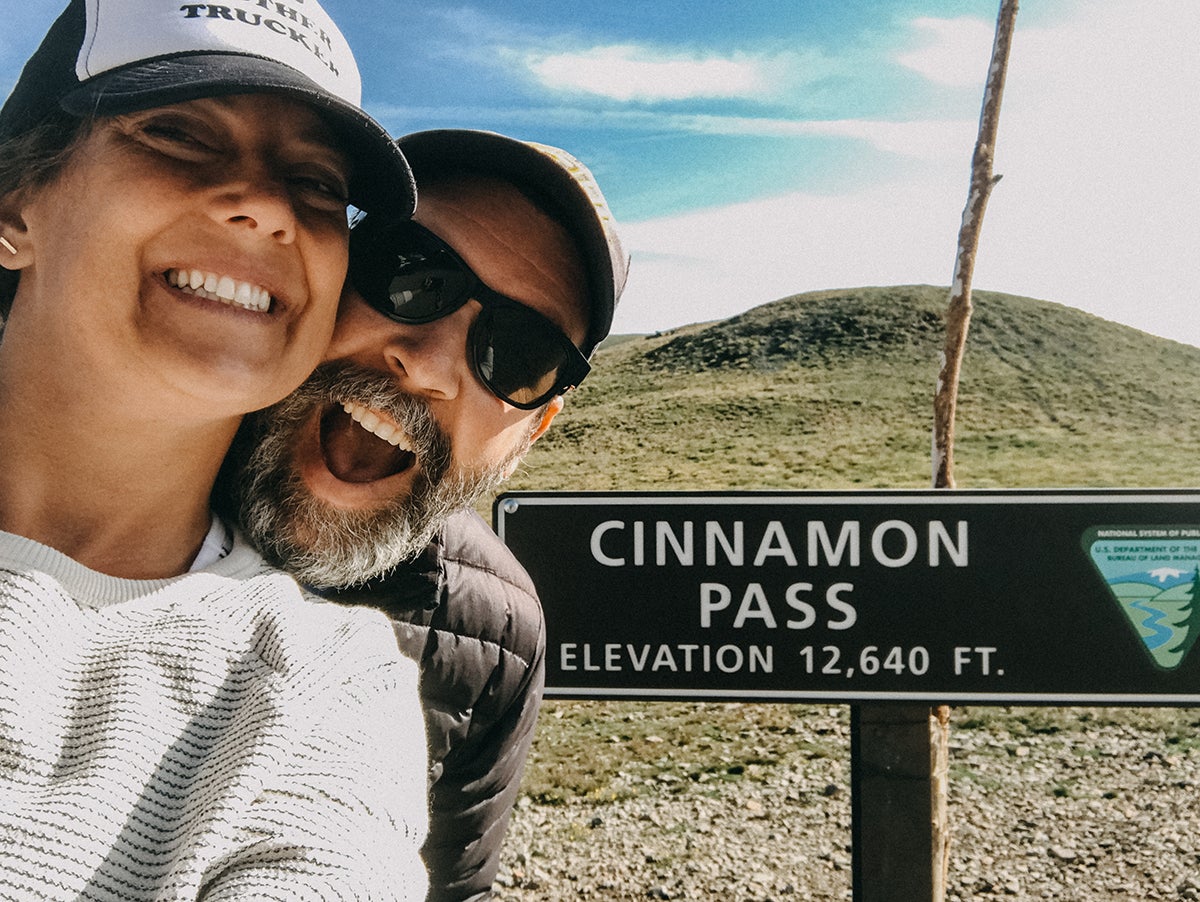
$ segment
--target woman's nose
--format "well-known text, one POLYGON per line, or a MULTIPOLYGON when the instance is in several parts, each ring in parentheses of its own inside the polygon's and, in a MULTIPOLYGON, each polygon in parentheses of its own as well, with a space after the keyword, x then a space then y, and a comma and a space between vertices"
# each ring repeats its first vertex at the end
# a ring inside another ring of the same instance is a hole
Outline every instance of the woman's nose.
POLYGON ((214 206, 214 218, 220 222, 250 228, 283 244, 290 244, 295 240, 297 228, 297 215, 292 195, 285 181, 266 166, 243 163, 241 169, 220 194, 214 206))

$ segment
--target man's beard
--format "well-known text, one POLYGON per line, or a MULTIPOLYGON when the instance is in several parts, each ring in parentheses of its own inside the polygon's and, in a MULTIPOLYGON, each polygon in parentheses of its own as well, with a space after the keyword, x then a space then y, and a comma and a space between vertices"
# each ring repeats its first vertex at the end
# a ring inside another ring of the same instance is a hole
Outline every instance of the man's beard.
POLYGON ((370 580, 421 554, 450 514, 494 490, 531 444, 529 438, 502 461, 471 472, 454 467, 451 441, 438 425, 426 400, 399 391, 389 375, 347 364, 322 365, 299 389, 276 405, 253 415, 245 435, 251 443, 251 452, 237 480, 238 506, 242 527, 267 559, 315 589, 347 588, 370 580), (314 496, 292 464, 301 431, 315 413, 347 401, 356 402, 390 417, 408 437, 420 467, 409 493, 366 511, 340 509, 314 496))

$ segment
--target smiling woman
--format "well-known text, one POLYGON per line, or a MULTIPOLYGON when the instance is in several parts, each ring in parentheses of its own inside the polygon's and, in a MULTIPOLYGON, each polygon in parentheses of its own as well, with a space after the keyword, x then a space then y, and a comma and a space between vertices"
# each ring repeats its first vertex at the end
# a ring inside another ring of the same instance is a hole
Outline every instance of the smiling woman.
POLYGON ((304 3, 305 27, 323 36, 323 55, 310 59, 274 30, 249 31, 242 22, 195 23, 197 9, 160 0, 75 0, 54 24, 0 113, 0 313, 0 649, 0 898, 226 899, 243 897, 424 899, 426 878, 417 853, 426 829, 424 748, 414 666, 400 656, 389 623, 375 610, 342 608, 305 594, 209 510, 212 483, 243 414, 281 399, 308 375, 327 348, 347 269, 347 202, 375 195, 401 216, 412 210, 411 173, 383 130, 358 108, 357 69, 338 32, 313 0, 304 3))
POLYGON ((236 416, 279 399, 311 372, 328 341, 346 266, 346 162, 316 113, 296 100, 262 94, 198 100, 95 121, 52 183, 15 202, 13 215, 20 223, 19 250, 8 263, 22 272, 9 317, 2 356, 11 368, 38 367, 46 356, 74 362, 70 371, 42 370, 38 379, 21 382, 57 407, 70 402, 107 417, 114 403, 129 410, 172 409, 186 429, 236 416))

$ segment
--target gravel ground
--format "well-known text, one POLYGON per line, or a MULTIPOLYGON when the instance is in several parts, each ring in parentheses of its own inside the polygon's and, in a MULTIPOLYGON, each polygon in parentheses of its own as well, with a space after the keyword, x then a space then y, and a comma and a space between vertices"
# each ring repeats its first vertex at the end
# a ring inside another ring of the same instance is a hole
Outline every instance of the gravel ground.
MULTIPOLYGON (((786 730, 794 753, 763 754, 764 764, 734 764, 725 773, 704 762, 722 758, 720 744, 701 749, 677 741, 661 760, 672 762, 652 773, 623 769, 604 788, 544 805, 523 794, 514 815, 497 884, 498 900, 619 899, 723 899, 735 902, 850 899, 849 715, 845 706, 808 710, 786 730), (832 743, 845 754, 813 752, 832 743)), ((980 708, 952 714, 950 806, 953 833, 947 900, 1200 900, 1200 741, 1190 739, 1200 721, 1192 711, 1129 715, 1066 713, 990 718, 980 708)), ((741 735, 754 741, 754 723, 741 735)))

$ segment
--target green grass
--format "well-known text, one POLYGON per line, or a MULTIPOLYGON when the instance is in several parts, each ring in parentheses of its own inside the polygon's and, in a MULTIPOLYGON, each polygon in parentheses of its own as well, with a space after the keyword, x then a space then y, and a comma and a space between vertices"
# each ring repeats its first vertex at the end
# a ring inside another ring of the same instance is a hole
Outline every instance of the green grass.
POLYGON ((522 790, 536 802, 560 805, 578 797, 599 804, 643 792, 647 786, 673 793, 700 791, 712 783, 746 780, 764 782, 774 770, 790 760, 845 757, 845 739, 838 730, 811 728, 812 713, 829 709, 797 704, 745 705, 730 703, 697 703, 569 702, 554 700, 546 702, 522 790))
MULTIPOLYGON (((569 397, 566 408, 508 487, 547 490, 662 490, 917 488, 929 486, 932 401, 943 337, 940 315, 946 289, 912 286, 802 295, 765 305, 733 319, 640 338, 626 336, 597 353, 593 375, 569 397)), ((1200 349, 1153 337, 1056 304, 978 291, 960 387, 956 444, 957 482, 962 487, 1129 486, 1196 485, 1194 456, 1180 451, 1200 441, 1200 349)))
MULTIPOLYGON (((591 377, 567 399, 566 408, 505 489, 559 491, 928 488, 932 399, 944 334, 941 319, 948 291, 927 285, 816 292, 776 301, 725 321, 692 326, 653 336, 619 336, 600 348, 591 377)), ((962 488, 1196 486, 1200 433, 1200 349, 1153 337, 1061 305, 978 290, 960 387, 955 453, 957 485, 962 488)), ((542 719, 525 788, 533 798, 553 803, 579 796, 603 799, 622 773, 642 777, 669 769, 668 759, 687 762, 680 786, 703 788, 701 780, 751 778, 789 755, 787 741, 763 754, 739 741, 738 720, 795 723, 806 715, 804 706, 596 703, 550 702, 542 719)), ((1131 723, 1160 725, 1167 742, 1192 745, 1200 716, 1156 709, 969 708, 955 711, 953 723, 987 726, 1010 736, 1131 723)), ((842 738, 812 753, 847 755, 842 738)))

